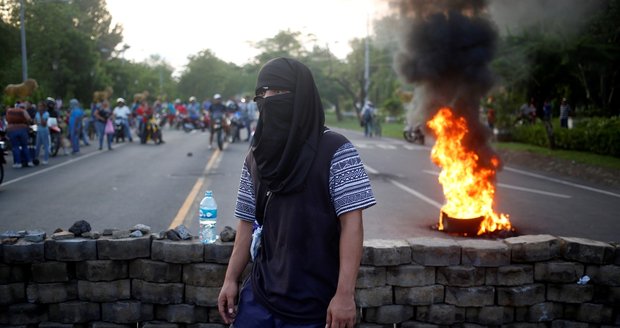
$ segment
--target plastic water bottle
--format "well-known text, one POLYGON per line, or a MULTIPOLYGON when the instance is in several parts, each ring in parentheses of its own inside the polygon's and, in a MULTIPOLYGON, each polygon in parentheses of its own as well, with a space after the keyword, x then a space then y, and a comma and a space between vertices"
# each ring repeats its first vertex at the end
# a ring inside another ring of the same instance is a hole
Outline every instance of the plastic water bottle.
POLYGON ((205 196, 200 203, 199 210, 199 237, 202 243, 207 244, 216 242, 217 236, 216 226, 217 214, 217 205, 211 190, 207 190, 205 193, 205 196))

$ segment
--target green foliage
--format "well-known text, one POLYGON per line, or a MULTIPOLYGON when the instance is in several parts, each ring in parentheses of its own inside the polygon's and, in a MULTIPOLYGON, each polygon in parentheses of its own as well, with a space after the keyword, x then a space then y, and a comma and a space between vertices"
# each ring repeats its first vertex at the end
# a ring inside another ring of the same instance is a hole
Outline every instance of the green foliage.
MULTIPOLYGON (((585 118, 576 122, 573 129, 560 128, 558 124, 554 124, 554 135, 556 148, 568 150, 586 151, 598 154, 620 157, 620 119, 616 117, 612 118, 585 118)), ((536 124, 532 125, 525 125, 514 128, 512 135, 514 140, 520 142, 545 147, 549 146, 545 130, 543 124, 536 124)))

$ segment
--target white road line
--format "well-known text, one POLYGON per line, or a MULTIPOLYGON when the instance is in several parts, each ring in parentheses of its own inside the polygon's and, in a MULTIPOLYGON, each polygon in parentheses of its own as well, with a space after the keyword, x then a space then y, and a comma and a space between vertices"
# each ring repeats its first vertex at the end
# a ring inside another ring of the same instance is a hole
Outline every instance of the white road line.
MULTIPOLYGON (((2 183, 3 186, 11 184, 19 181, 24 180, 43 173, 65 166, 75 162, 77 162, 90 157, 103 153, 102 151, 94 151, 94 152, 71 159, 65 162, 54 165, 20 177, 2 183)), ((127 144, 123 144, 119 145, 116 145, 115 148, 119 148, 124 146, 127 144)))
MULTIPOLYGON (((499 183, 498 182, 497 186, 508 189, 510 189, 522 191, 539 194, 555 197, 562 198, 572 198, 572 196, 568 195, 549 192, 541 190, 522 187, 505 184, 499 183)), ((428 170, 423 170, 423 172, 432 175, 438 176, 439 172, 428 170)))
MULTIPOLYGON (((392 184, 406 192, 420 199, 437 208, 437 209, 441 209, 442 205, 419 192, 404 185, 396 181, 391 179, 387 179, 388 182, 392 184)), ((380 172, 379 171, 373 168, 366 165, 365 164, 365 168, 368 173, 373 174, 377 174, 380 172)))
POLYGON ((377 147, 383 149, 389 150, 393 150, 396 149, 396 146, 388 144, 376 144, 377 147))
POLYGON ((563 198, 572 198, 572 196, 568 195, 549 192, 544 191, 540 190, 521 187, 498 183, 498 186, 503 188, 516 190, 545 195, 554 197, 563 198))
POLYGON ((510 171, 516 173, 549 181, 570 186, 577 188, 584 189, 590 191, 608 195, 611 196, 620 198, 620 194, 615 193, 607 191, 578 184, 558 179, 548 177, 530 172, 524 171, 509 167, 504 167, 504 170, 510 171))

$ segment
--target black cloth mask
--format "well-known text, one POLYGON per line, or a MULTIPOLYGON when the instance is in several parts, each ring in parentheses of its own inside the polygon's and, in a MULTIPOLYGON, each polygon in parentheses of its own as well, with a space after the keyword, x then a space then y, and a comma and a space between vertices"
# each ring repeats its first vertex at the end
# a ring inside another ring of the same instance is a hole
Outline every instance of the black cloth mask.
POLYGON ((311 72, 305 65, 296 60, 287 58, 276 58, 265 64, 259 73, 257 84, 257 93, 270 89, 285 90, 290 92, 256 100, 260 115, 252 142, 251 149, 259 174, 260 181, 271 191, 275 193, 287 193, 299 191, 303 188, 309 170, 315 157, 318 145, 324 129, 324 112, 316 86, 311 72))

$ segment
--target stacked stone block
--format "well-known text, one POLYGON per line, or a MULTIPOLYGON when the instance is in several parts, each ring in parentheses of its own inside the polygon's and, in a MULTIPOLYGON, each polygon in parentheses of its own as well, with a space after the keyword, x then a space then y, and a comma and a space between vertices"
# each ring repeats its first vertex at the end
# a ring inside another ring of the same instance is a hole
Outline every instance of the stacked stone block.
MULTIPOLYGON (((564 238, 545 235, 517 237, 494 241, 489 240, 434 238, 414 238, 406 240, 371 240, 365 242, 362 263, 358 276, 355 300, 359 310, 358 327, 605 327, 620 326, 620 246, 577 238, 564 238)), ((80 238, 33 243, 21 240, 14 245, 0 245, 0 326, 41 327, 73 327, 114 328, 136 326, 155 328, 210 328, 225 327, 217 311, 217 300, 232 249, 232 243, 204 245, 197 240, 174 241, 143 237, 135 238, 93 240, 80 238)))

